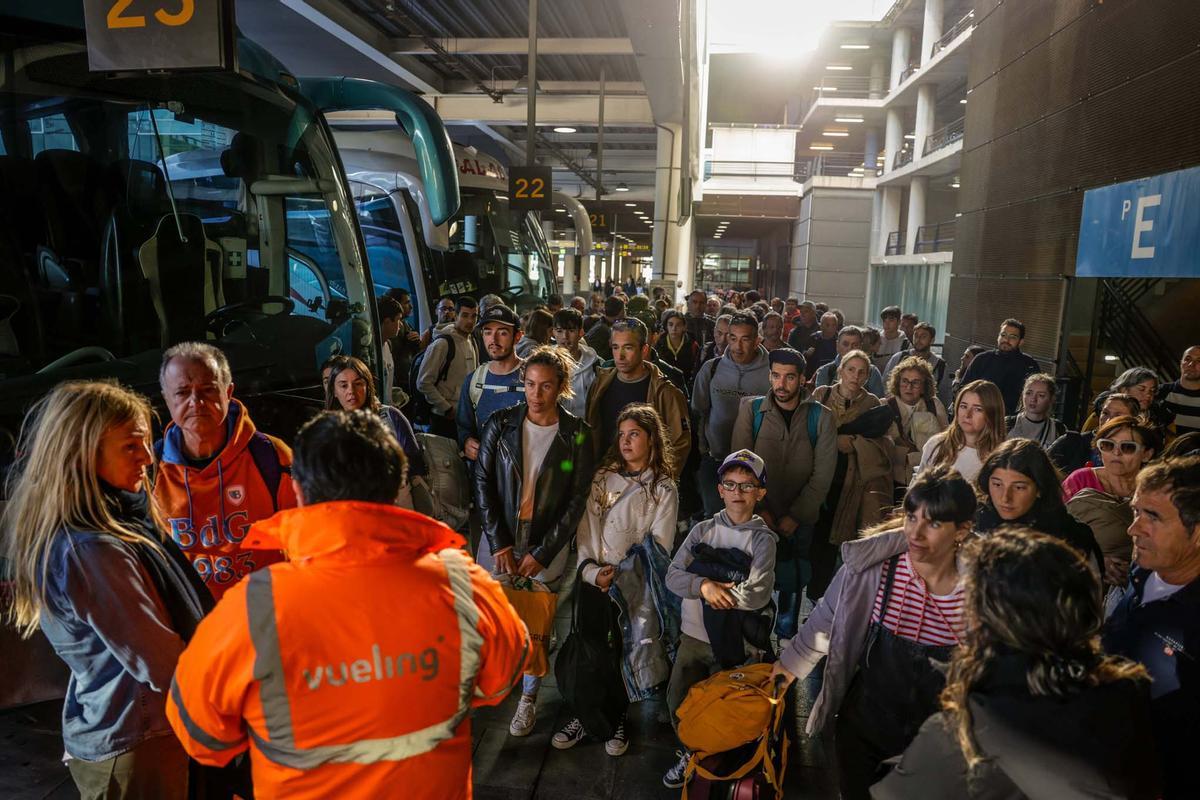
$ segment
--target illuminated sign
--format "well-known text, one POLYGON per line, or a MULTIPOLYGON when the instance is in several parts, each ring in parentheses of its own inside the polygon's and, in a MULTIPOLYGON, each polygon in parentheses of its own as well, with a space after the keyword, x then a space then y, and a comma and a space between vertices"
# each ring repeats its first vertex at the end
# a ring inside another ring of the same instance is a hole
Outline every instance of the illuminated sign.
POLYGON ((236 67, 236 48, 233 0, 83 0, 89 64, 91 71, 110 72, 180 71, 185 70, 230 70, 236 67))
POLYGON ((521 211, 552 211, 552 169, 547 166, 513 166, 509 178, 509 199, 511 209, 521 211))

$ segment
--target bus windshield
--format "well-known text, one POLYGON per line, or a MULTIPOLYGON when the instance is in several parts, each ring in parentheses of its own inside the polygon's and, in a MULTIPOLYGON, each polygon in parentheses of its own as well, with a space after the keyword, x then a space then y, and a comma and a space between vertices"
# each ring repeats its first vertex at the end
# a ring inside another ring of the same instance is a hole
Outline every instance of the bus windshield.
POLYGON ((49 41, 24 33, 0 32, 0 184, 6 189, 0 197, 0 412, 3 426, 56 383, 67 378, 113 377, 155 397, 162 350, 185 339, 211 342, 228 353, 240 397, 319 384, 319 363, 333 353, 355 354, 374 367, 369 280, 353 206, 326 127, 310 107, 280 86, 242 74, 216 73, 114 77, 89 72, 83 41, 49 41))
POLYGON ((521 313, 547 301, 553 290, 548 247, 540 227, 528 213, 510 211, 506 197, 494 193, 463 190, 461 211, 450 222, 449 234, 450 246, 443 258, 442 273, 439 277, 439 293, 497 293, 504 297, 521 313))

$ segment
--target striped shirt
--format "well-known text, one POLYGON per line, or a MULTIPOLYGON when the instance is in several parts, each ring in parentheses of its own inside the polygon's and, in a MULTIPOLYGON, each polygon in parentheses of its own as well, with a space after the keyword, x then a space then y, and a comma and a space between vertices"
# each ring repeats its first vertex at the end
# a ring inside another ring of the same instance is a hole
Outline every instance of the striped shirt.
POLYGON ((907 553, 902 553, 898 559, 895 578, 885 614, 881 610, 890 562, 885 562, 882 567, 883 577, 875 599, 872 617, 873 623, 881 620, 884 627, 897 635, 923 645, 956 645, 964 630, 963 617, 964 589, 960 583, 950 595, 942 596, 927 594, 924 581, 912 570, 907 553))
POLYGON ((1179 435, 1194 431, 1200 431, 1200 390, 1190 390, 1184 387, 1178 381, 1168 385, 1163 391, 1165 405, 1175 416, 1175 424, 1176 430, 1179 435))

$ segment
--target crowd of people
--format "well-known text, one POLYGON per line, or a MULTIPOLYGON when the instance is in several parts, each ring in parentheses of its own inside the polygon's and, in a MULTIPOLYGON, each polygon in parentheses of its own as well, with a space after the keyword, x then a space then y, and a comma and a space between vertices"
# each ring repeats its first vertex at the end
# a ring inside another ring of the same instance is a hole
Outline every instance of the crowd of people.
MULTIPOLYGON (((470 710, 520 692, 508 733, 526 737, 537 727, 540 684, 553 667, 571 714, 550 740, 559 750, 597 739, 611 758, 629 750, 628 705, 661 696, 677 731, 688 692, 719 672, 768 662, 781 685, 821 675, 806 734, 833 733, 841 797, 1200 797, 1200 780, 1187 761, 1200 726, 1200 345, 1184 351, 1176 381, 1134 366, 1095 399, 1093 416, 1075 432, 1054 417, 1058 382, 1022 349, 1027 329, 1017 318, 1002 321, 994 348, 969 346, 955 371, 934 351, 936 328, 895 306, 882 309, 878 328, 848 324, 842 311, 809 301, 693 291, 682 304, 631 282, 519 314, 499 297, 440 297, 431 327, 415 330, 407 292, 382 297, 383 374, 356 358, 336 355, 320 368, 325 407, 288 442, 256 429, 219 348, 189 341, 164 352, 159 380, 170 422, 153 442, 151 402, 114 382, 64 382, 29 412, 7 487, 2 543, 13 581, 11 620, 26 636, 40 629, 72 672, 62 718, 67 765, 83 797, 183 797, 192 796, 453 797, 470 795, 470 710), (593 660, 552 665, 558 604, 572 605, 572 630, 593 660)), ((687 785, 697 756, 682 745, 661 779, 671 789, 687 785)))

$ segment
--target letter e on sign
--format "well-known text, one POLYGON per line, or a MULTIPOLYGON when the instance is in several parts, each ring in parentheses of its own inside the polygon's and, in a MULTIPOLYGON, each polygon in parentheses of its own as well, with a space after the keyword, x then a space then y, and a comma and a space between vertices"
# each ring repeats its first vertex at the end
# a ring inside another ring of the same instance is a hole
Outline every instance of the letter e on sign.
POLYGON ((550 167, 538 166, 529 167, 521 166, 513 166, 509 174, 509 197, 510 209, 518 211, 552 211, 552 171, 550 167))
POLYGON ((1131 255, 1131 259, 1142 259, 1155 258, 1155 246, 1142 244, 1142 234, 1153 231, 1154 223, 1153 219, 1146 219, 1144 215, 1146 209, 1160 205, 1162 201, 1162 194, 1138 197, 1134 223, 1131 255))

